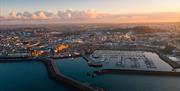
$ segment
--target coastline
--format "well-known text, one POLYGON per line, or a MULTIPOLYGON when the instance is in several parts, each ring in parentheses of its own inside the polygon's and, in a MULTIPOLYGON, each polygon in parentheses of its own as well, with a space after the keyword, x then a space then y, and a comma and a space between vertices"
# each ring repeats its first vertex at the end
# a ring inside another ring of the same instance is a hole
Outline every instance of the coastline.
MULTIPOLYGON (((80 57, 84 58, 87 62, 88 65, 92 67, 101 67, 102 65, 100 64, 92 63, 92 59, 88 57, 90 53, 88 54, 84 52, 86 51, 82 51, 81 54, 81 55, 70 56, 58 57, 49 57, 51 58, 46 57, 42 58, 44 57, 0 57, 0 63, 9 63, 14 62, 31 61, 35 61, 44 63, 48 71, 49 76, 55 80, 59 82, 62 82, 66 84, 75 88, 76 90, 81 91, 104 91, 104 89, 102 88, 96 89, 90 86, 85 85, 76 80, 74 80, 60 73, 56 67, 54 61, 55 63, 54 59, 74 58, 80 57)), ((98 75, 109 74, 124 74, 141 75, 147 75, 164 76, 180 76, 180 72, 176 72, 172 71, 170 72, 158 71, 154 71, 138 70, 120 69, 103 69, 101 70, 93 72, 98 75)), ((119 49, 104 48, 101 47, 96 49, 97 50, 115 50, 132 51, 143 51, 154 52, 162 59, 174 69, 176 68, 180 68, 180 63, 179 65, 175 63, 171 60, 165 57, 163 54, 156 50, 148 49, 137 49, 133 48, 131 49, 117 48, 119 49)))

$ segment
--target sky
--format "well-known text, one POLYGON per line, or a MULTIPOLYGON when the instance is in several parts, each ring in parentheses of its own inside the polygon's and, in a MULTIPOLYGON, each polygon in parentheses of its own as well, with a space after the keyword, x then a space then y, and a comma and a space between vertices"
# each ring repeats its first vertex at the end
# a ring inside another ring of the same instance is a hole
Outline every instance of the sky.
POLYGON ((159 17, 163 17, 164 18, 159 20, 162 21, 178 21, 180 16, 179 14, 180 12, 180 0, 0 0, 0 17, 2 21, 2 18, 14 20, 15 19, 51 19, 51 20, 56 18, 63 20, 71 20, 75 21, 80 19, 85 20, 87 17, 87 21, 92 20, 91 18, 97 18, 102 20, 103 21, 108 21, 108 22, 119 19, 119 17, 122 22, 121 18, 125 19, 122 21, 130 20, 132 19, 134 22, 139 21, 143 22, 143 18, 144 18, 150 17, 149 21, 153 17, 155 17, 154 21, 155 20, 159 17), (138 19, 133 19, 136 17, 138 19), (163 19, 167 18, 167 20, 163 19))

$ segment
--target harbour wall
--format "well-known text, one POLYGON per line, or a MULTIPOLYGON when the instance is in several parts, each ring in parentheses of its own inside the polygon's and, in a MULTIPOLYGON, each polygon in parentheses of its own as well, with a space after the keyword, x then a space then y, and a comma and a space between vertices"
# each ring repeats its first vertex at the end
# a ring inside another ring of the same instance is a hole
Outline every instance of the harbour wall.
POLYGON ((78 91, 98 91, 98 90, 90 86, 84 84, 78 81, 72 79, 60 73, 59 69, 56 67, 56 65, 52 59, 46 59, 44 60, 43 58, 43 62, 46 66, 48 70, 48 71, 51 75, 50 76, 59 82, 67 84, 73 87, 78 91))
POLYGON ((154 71, 140 70, 136 70, 122 69, 101 69, 103 70, 95 71, 93 72, 99 75, 106 74, 128 74, 139 75, 137 74, 143 75, 147 75, 162 76, 176 76, 180 77, 180 72, 173 72, 159 71, 154 71))

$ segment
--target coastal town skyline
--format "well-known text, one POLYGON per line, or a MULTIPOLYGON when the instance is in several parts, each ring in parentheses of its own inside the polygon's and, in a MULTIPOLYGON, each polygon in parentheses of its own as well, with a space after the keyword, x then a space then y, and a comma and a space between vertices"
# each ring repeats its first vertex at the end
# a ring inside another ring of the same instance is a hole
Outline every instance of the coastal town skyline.
POLYGON ((180 0, 0 0, 0 91, 180 91, 180 0))

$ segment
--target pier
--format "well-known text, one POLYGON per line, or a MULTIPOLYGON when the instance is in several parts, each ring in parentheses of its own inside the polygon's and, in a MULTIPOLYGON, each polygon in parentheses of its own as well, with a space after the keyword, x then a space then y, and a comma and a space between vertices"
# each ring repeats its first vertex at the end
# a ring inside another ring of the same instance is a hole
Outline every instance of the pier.
POLYGON ((180 77, 180 72, 174 72, 160 71, 154 71, 140 70, 136 70, 122 69, 101 69, 103 70, 95 71, 93 72, 99 75, 108 74, 130 74, 139 75, 137 74, 143 75, 147 75, 162 76, 176 76, 180 77))
POLYGON ((66 76, 60 73, 60 72, 56 65, 54 60, 47 58, 46 59, 42 59, 44 60, 41 59, 45 64, 52 78, 56 79, 57 81, 62 82, 75 88, 76 90, 81 91, 99 91, 99 90, 92 87, 84 84, 78 81, 74 80, 73 79, 66 76))
POLYGON ((90 57, 83 52, 81 53, 81 57, 83 57, 87 62, 90 67, 102 67, 103 65, 99 63, 95 63, 90 57))
POLYGON ((31 61, 35 59, 36 58, 28 57, 0 57, 0 63, 4 63, 15 62, 27 61, 31 61))

